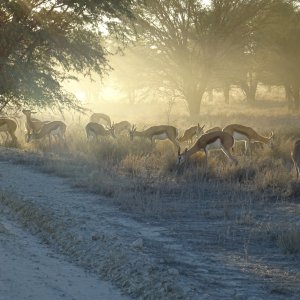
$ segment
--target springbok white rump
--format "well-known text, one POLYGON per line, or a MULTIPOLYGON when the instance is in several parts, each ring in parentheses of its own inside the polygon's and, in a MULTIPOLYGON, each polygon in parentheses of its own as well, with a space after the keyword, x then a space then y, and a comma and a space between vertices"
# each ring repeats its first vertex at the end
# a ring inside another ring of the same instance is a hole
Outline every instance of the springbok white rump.
POLYGON ((205 151, 206 163, 206 170, 208 165, 208 155, 209 151, 213 150, 217 150, 219 149, 223 151, 223 152, 229 160, 236 164, 239 162, 235 159, 230 152, 234 144, 234 140, 232 136, 226 132, 220 131, 215 131, 208 133, 202 135, 190 149, 186 149, 183 153, 178 152, 178 158, 177 165, 181 165, 188 160, 190 156, 201 150, 205 151))
POLYGON ((226 132, 232 135, 236 142, 237 141, 243 141, 245 144, 245 155, 247 152, 248 148, 250 148, 250 156, 251 154, 251 147, 248 146, 251 144, 257 142, 265 144, 272 145, 273 135, 273 131, 269 137, 265 137, 259 134, 253 129, 250 127, 238 124, 231 124, 223 128, 223 132, 226 132))

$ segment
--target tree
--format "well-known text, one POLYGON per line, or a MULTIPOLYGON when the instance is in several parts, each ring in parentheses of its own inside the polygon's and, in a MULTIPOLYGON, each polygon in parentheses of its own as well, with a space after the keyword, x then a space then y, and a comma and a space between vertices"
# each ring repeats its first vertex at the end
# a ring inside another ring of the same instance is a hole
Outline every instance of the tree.
POLYGON ((299 1, 286 1, 277 1, 272 10, 270 18, 273 20, 268 26, 264 28, 265 41, 264 58, 264 71, 262 79, 264 83, 282 85, 285 87, 288 105, 291 110, 293 108, 300 109, 300 59, 299 55, 300 49, 300 20, 299 1))
POLYGON ((263 0, 239 0, 231 1, 213 0, 211 6, 204 6, 202 1, 192 0, 146 0, 144 5, 136 9, 136 16, 138 32, 143 38, 147 46, 155 51, 163 73, 166 86, 171 89, 176 89, 187 103, 191 115, 198 116, 203 95, 218 66, 223 62, 227 54, 238 49, 244 49, 245 42, 254 30, 250 23, 261 14, 269 1, 263 0))
POLYGON ((55 106, 79 108, 78 104, 72 94, 66 92, 62 87, 62 82, 67 79, 76 79, 72 76, 68 76, 70 72, 88 75, 92 72, 103 74, 109 68, 106 57, 107 52, 101 43, 103 39, 101 29, 101 25, 108 33, 111 29, 115 34, 122 25, 124 19, 131 16, 129 8, 131 0, 92 0, 88 1, 78 0, 55 0, 51 1, 41 0, 1 0, 0 19, 0 112, 9 105, 32 105, 44 107, 55 106))

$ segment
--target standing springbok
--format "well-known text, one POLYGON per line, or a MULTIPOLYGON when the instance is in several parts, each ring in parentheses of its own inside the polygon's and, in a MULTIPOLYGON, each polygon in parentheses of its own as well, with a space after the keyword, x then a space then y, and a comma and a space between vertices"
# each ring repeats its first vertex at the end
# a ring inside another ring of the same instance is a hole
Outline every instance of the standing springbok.
POLYGON ((50 122, 48 121, 42 121, 38 119, 34 118, 31 117, 31 114, 35 114, 36 112, 29 110, 22 109, 23 114, 26 116, 26 121, 25 125, 27 133, 26 134, 25 138, 28 143, 29 141, 29 135, 32 133, 36 133, 46 124, 50 122))
POLYGON ((109 127, 107 128, 109 129, 105 129, 104 126, 98 123, 93 122, 89 122, 86 126, 85 129, 88 140, 90 137, 98 139, 99 136, 107 136, 111 135, 112 137, 116 138, 114 131, 114 127, 113 125, 109 127))
POLYGON ((226 132, 232 135, 235 141, 244 141, 245 145, 245 154, 246 154, 249 147, 250 151, 250 155, 252 155, 251 150, 251 146, 250 148, 248 144, 257 142, 269 145, 271 146, 272 145, 273 135, 273 131, 269 137, 265 137, 259 134, 253 129, 250 127, 238 124, 231 124, 223 128, 223 132, 226 132))
POLYGON ((296 169, 297 179, 299 179, 299 175, 300 161, 300 139, 299 139, 294 142, 294 144, 293 149, 291 153, 291 157, 293 161, 295 169, 296 169))
POLYGON ((208 155, 209 151, 219 149, 223 151, 227 158, 237 165, 238 163, 236 159, 232 155, 230 152, 234 144, 234 138, 229 134, 225 132, 221 131, 215 131, 209 133, 203 134, 189 150, 187 149, 182 153, 178 152, 178 158, 177 165, 181 165, 188 160, 190 156, 201 150, 205 152, 206 161, 206 165, 205 169, 207 170, 208 164, 208 155))
POLYGON ((133 142, 134 137, 136 136, 150 139, 152 143, 156 140, 163 140, 168 139, 174 144, 177 149, 181 149, 179 143, 177 139, 178 135, 178 129, 173 126, 167 125, 161 125, 149 127, 149 128, 143 131, 137 131, 135 125, 133 125, 132 128, 129 133, 130 134, 130 138, 133 142))
POLYGON ((28 142, 29 142, 36 139, 41 139, 47 136, 48 136, 49 140, 49 144, 51 144, 51 137, 54 137, 55 140, 59 139, 59 142, 65 145, 66 144, 65 139, 66 125, 64 122, 60 121, 54 121, 44 124, 38 132, 33 132, 29 133, 28 138, 28 142))
POLYGON ((184 132, 183 136, 182 136, 177 140, 181 143, 185 142, 189 142, 192 143, 194 138, 194 137, 198 137, 204 132, 203 130, 205 126, 205 125, 202 126, 201 127, 199 123, 195 126, 193 126, 188 129, 184 132))

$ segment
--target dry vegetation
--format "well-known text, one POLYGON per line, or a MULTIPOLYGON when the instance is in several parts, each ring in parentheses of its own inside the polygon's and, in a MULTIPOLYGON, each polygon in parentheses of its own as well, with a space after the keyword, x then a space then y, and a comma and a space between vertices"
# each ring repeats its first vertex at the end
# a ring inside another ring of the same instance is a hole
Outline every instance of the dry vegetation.
MULTIPOLYGON (((192 282, 201 282, 203 274, 194 265, 195 256, 200 266, 209 255, 226 257, 227 264, 254 276, 255 280, 263 279, 267 287, 267 293, 279 295, 292 296, 299 295, 298 260, 300 249, 299 205, 300 183, 297 179, 290 155, 293 141, 300 136, 298 116, 283 111, 270 113, 263 107, 255 109, 249 107, 245 110, 241 109, 230 114, 230 108, 226 109, 228 113, 211 116, 203 113, 201 121, 209 126, 224 126, 232 121, 253 126, 258 132, 267 135, 273 130, 275 135, 273 146, 253 149, 252 159, 249 155, 244 156, 244 144, 236 144, 234 154, 240 163, 236 166, 230 164, 222 152, 215 151, 210 153, 208 173, 205 173, 203 153, 197 153, 181 170, 176 167, 177 154, 174 145, 170 141, 158 142, 153 146, 148 140, 137 138, 132 142, 126 134, 114 139, 110 137, 101 138, 97 141, 87 141, 84 130, 84 122, 80 124, 69 123, 66 136, 68 149, 61 148, 58 144, 49 145, 47 139, 28 143, 23 142, 23 135, 19 136, 19 149, 0 150, 0 159, 10 157, 15 163, 32 165, 47 173, 67 178, 75 188, 92 191, 102 196, 100 201, 118 206, 123 212, 143 224, 157 225, 167 230, 166 236, 185 246, 180 250, 161 251, 162 243, 146 241, 144 251, 152 256, 169 269, 175 268, 192 282), (251 111, 260 113, 247 124, 245 116, 251 111)), ((184 117, 173 114, 181 123, 176 125, 182 130, 196 121, 187 119, 187 126, 182 126, 184 117)), ((230 275, 226 275, 225 282, 230 282, 230 275)), ((239 107, 232 104, 231 111, 239 107)), ((202 289, 196 284, 197 293, 202 289)), ((209 104, 204 108, 209 110, 209 104)), ((279 105, 276 101, 273 106, 279 105)))
MULTIPOLYGON (((196 212, 205 217, 229 218, 234 222, 256 225, 264 221, 260 209, 270 206, 297 201, 300 194, 300 183, 295 180, 295 171, 292 167, 290 155, 293 140, 300 135, 298 116, 289 114, 280 109, 281 102, 267 103, 276 108, 274 112, 268 113, 264 107, 252 109, 248 106, 246 111, 234 104, 219 114, 209 109, 211 105, 204 106, 211 114, 204 114, 200 122, 212 126, 221 126, 235 122, 254 126, 260 133, 268 135, 272 128, 275 134, 273 146, 254 149, 252 159, 248 155, 244 155, 244 143, 236 145, 234 153, 239 162, 238 166, 231 165, 221 152, 210 153, 208 174, 204 173, 204 161, 202 153, 198 153, 184 168, 176 169, 176 151, 170 142, 158 142, 154 147, 149 141, 137 138, 132 143, 126 133, 116 139, 108 137, 103 138, 98 141, 87 141, 84 131, 84 125, 69 125, 67 132, 67 151, 58 145, 48 145, 46 140, 27 144, 21 142, 20 148, 40 153, 40 162, 35 161, 44 171, 61 176, 72 178, 74 186, 87 189, 109 197, 124 210, 132 213, 138 217, 161 218, 173 216, 189 215, 196 212), (242 198, 247 194, 246 200, 242 198)), ((276 230, 276 243, 286 253, 297 253, 300 245, 299 229, 294 222, 290 222, 287 229, 276 230)), ((184 129, 182 120, 180 126, 184 129)))

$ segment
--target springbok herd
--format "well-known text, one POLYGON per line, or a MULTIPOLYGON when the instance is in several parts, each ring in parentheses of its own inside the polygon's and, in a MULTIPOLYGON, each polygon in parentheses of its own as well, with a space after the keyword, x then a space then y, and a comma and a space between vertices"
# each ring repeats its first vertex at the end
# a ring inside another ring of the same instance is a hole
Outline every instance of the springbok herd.
MULTIPOLYGON (((147 129, 142 131, 138 131, 135 125, 130 124, 128 121, 122 121, 118 123, 112 123, 108 115, 101 113, 95 113, 90 116, 90 121, 85 128, 87 139, 97 139, 102 136, 111 136, 115 139, 117 135, 127 131, 132 142, 135 137, 147 138, 152 141, 169 139, 174 144, 178 151, 178 157, 177 166, 181 165, 188 160, 190 156, 203 149, 206 159, 206 169, 208 164, 208 154, 210 150, 217 149, 221 149, 228 159, 235 164, 238 164, 237 159, 230 153, 235 141, 243 141, 245 144, 245 154, 249 149, 251 155, 251 145, 256 144, 260 145, 265 144, 271 146, 273 138, 273 131, 268 138, 257 133, 253 128, 238 124, 231 124, 223 128, 217 127, 204 131, 204 126, 197 125, 187 129, 181 137, 178 137, 178 129, 173 126, 167 125, 152 126, 147 129), (198 138, 194 144, 188 149, 181 152, 181 144, 185 143, 192 144, 195 138, 198 138)), ((65 140, 66 124, 61 121, 43 121, 30 117, 34 112, 27 110, 22 111, 26 118, 26 141, 29 142, 35 139, 40 139, 48 136, 50 144, 52 136, 55 140, 65 144, 65 140)), ((11 137, 13 142, 18 142, 15 133, 18 124, 12 119, 5 117, 0 117, 0 132, 4 132, 11 137)), ((297 178, 299 178, 300 164, 300 140, 296 140, 292 149, 291 155, 297 174, 297 178)))

